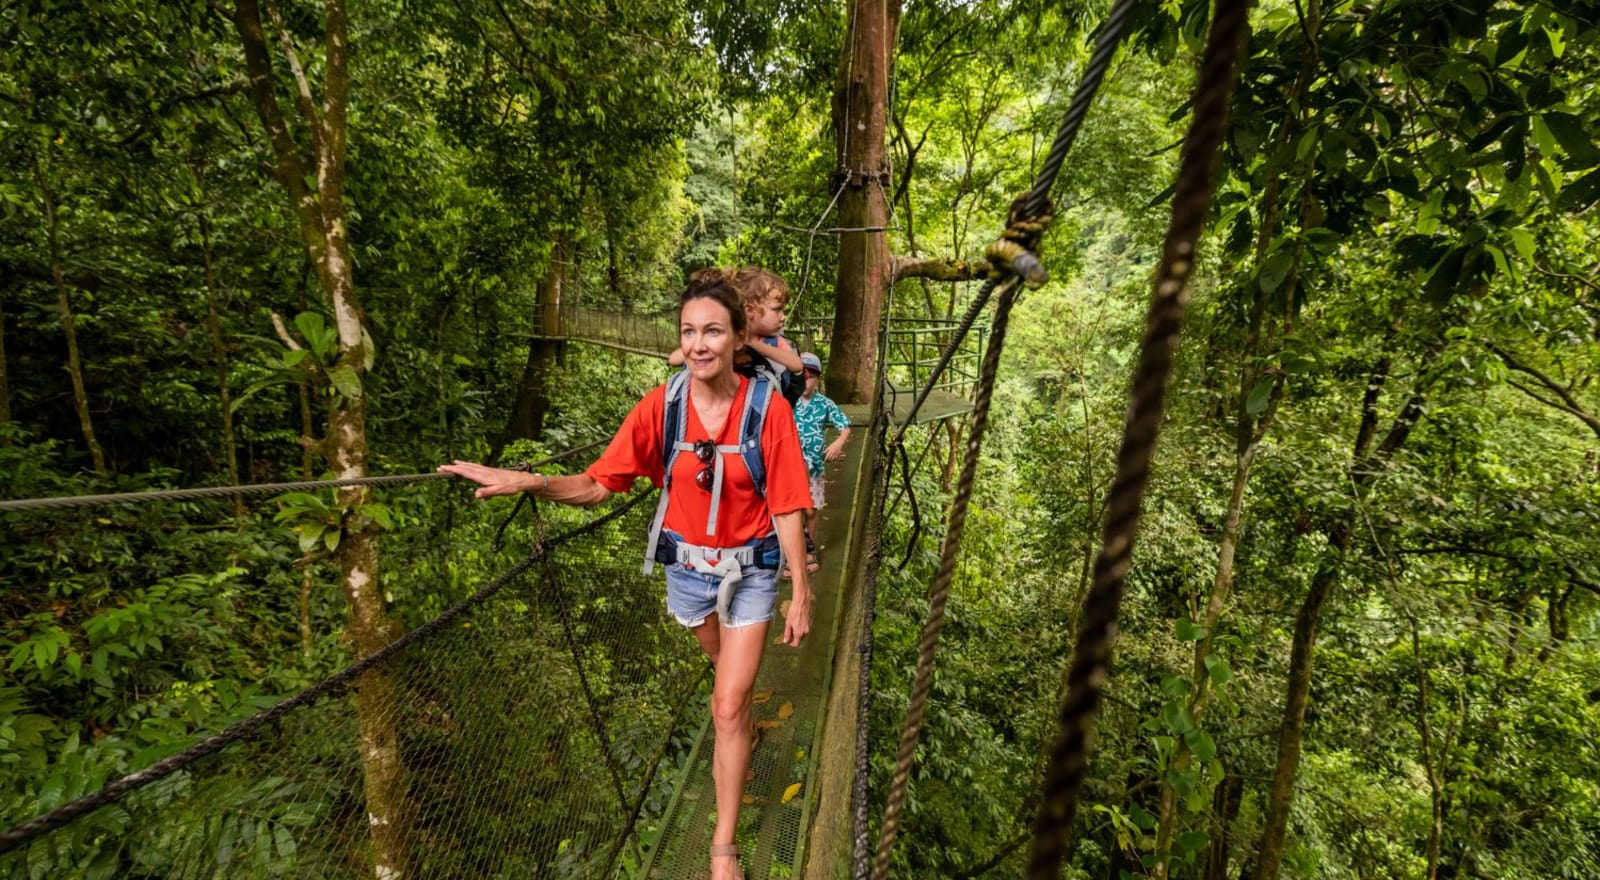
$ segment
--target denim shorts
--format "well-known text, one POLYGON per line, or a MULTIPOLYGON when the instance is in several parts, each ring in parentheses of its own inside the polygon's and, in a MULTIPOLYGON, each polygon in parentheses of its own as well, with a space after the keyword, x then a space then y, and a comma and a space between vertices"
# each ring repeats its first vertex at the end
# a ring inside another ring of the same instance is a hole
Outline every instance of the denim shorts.
MULTIPOLYGON (((722 577, 696 571, 681 563, 666 566, 668 610, 679 623, 691 628, 699 626, 716 611, 717 597, 722 577)), ((737 628, 766 622, 772 618, 778 597, 778 572, 770 569, 745 568, 740 582, 734 586, 727 619, 720 622, 726 627, 737 628)))

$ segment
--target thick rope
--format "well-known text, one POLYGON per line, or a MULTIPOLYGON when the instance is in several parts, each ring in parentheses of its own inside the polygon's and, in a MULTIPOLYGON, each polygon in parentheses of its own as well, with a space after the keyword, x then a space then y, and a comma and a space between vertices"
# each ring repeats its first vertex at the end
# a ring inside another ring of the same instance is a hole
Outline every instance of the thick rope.
POLYGON ((1160 265, 1157 269, 1114 481, 1107 498, 1102 541, 1067 677, 1067 693, 1060 710, 1058 736, 1046 770, 1041 804, 1036 815, 1027 876, 1031 880, 1058 879, 1077 805, 1078 789, 1087 769, 1101 689, 1109 674, 1115 628, 1138 527, 1143 495, 1160 430, 1167 385, 1187 303, 1187 283, 1193 271, 1197 241, 1203 229, 1211 194, 1211 170, 1223 134, 1237 75, 1237 62, 1248 33, 1249 0, 1218 0, 1201 66, 1191 122, 1181 155, 1171 219, 1160 265))
POLYGON ((451 625, 460 616, 490 598, 542 560, 554 548, 595 531, 621 517, 652 495, 644 492, 602 516, 550 539, 468 598, 453 605, 434 618, 359 661, 271 707, 242 720, 184 750, 110 782, 96 792, 87 794, 0 834, 0 855, 13 849, 168 776, 199 759, 228 747, 291 711, 341 692, 362 674, 414 644, 451 625))
MULTIPOLYGON (((1065 158, 1075 140, 1087 111, 1098 91, 1117 49, 1127 32, 1136 4, 1135 0, 1118 0, 1096 37, 1096 44, 1077 89, 1032 187, 1027 194, 1023 216, 1036 218, 1048 213, 1049 196, 1065 158)), ((897 430, 894 443, 898 444, 959 348, 999 282, 992 277, 982 287, 937 362, 928 380, 913 403, 903 425, 897 430)))
MULTIPOLYGON (((451 478, 449 474, 435 473, 375 476, 343 479, 274 483, 106 494, 53 497, 0 501, 0 514, 5 512, 102 506, 117 504, 134 504, 251 495, 314 491, 327 488, 404 485, 451 478)), ((530 468, 552 463, 605 444, 607 440, 585 445, 530 463, 530 468)))
POLYGON ((1011 310, 1023 282, 1036 287, 1047 278, 1036 257, 1037 245, 1051 214, 1049 195, 1066 155, 1130 21, 1134 0, 1119 0, 1096 38, 1096 47, 1043 166, 1027 196, 1012 205, 1002 243, 988 251, 996 268, 958 327, 892 441, 899 447, 907 430, 991 294, 1000 290, 989 344, 982 362, 963 468, 954 497, 937 573, 930 587, 930 606, 920 640, 918 662, 877 849, 873 877, 882 880, 887 877, 918 743, 937 650, 970 500, 1011 310))
POLYGON ((942 548, 939 568, 929 589, 930 608, 922 630, 917 666, 880 834, 873 874, 874 880, 885 880, 888 873, 931 684, 935 656, 948 602, 989 413, 993 389, 998 371, 1011 311, 1022 283, 1020 278, 1014 277, 1001 283, 990 343, 982 365, 963 467, 956 491, 942 548))

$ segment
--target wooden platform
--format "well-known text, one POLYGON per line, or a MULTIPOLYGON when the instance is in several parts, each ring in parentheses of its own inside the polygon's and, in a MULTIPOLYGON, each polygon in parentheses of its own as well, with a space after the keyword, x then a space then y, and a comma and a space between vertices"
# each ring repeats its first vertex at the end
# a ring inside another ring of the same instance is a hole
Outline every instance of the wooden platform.
MULTIPOLYGON (((970 400, 942 390, 934 390, 915 415, 914 424, 923 424, 968 414, 973 410, 973 404, 970 400)), ((897 389, 891 394, 892 421, 897 426, 905 423, 907 415, 915 398, 915 391, 910 389, 897 389)), ((865 426, 869 420, 869 406, 865 404, 852 404, 839 407, 855 426, 865 426)))

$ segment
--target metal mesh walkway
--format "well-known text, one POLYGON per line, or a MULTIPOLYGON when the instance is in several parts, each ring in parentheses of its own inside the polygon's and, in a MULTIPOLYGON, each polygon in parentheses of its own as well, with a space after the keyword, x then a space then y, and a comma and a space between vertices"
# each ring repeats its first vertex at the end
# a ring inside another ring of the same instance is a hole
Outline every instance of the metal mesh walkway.
MULTIPOLYGON (((814 536, 819 548, 820 570, 812 575, 815 598, 812 635, 797 649, 781 645, 781 616, 776 623, 757 683, 754 716, 763 733, 752 760, 753 779, 747 783, 737 840, 743 851, 742 860, 748 880, 799 877, 810 820, 819 808, 846 809, 846 804, 818 805, 811 785, 819 757, 814 746, 819 741, 829 690, 839 609, 839 589, 848 564, 846 545, 852 518, 849 501, 867 432, 858 430, 848 443, 844 460, 829 465, 829 505, 821 515, 814 536)), ((703 878, 709 875, 708 847, 715 818, 715 797, 710 773, 714 738, 705 712, 700 734, 671 806, 664 818, 659 843, 647 859, 647 878, 703 878)), ((830 756, 830 760, 851 760, 846 756, 830 756)))

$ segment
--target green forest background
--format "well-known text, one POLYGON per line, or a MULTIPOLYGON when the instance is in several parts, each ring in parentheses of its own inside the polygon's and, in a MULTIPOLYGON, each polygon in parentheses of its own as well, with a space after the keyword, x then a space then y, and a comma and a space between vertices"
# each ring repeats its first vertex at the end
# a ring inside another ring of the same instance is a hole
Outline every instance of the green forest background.
MULTIPOLYGON (((1600 223, 1600 4, 1484 0, 1261 1, 1222 155, 1068 877, 1589 878, 1600 876, 1600 223)), ((532 458, 605 438, 665 367, 652 359, 574 344, 559 353, 530 339, 553 289, 567 302, 653 314, 669 310, 687 270, 711 264, 756 263, 785 274, 797 294, 789 324, 828 349, 839 260, 834 224, 835 118, 857 3, 794 0, 253 2, 9 0, 0 4, 0 498, 417 472, 456 457, 532 458)), ((320 679, 473 590, 500 507, 472 507, 457 489, 427 488, 0 516, 0 826, 11 826, 320 679)), ((1133 28, 1063 172, 1043 253, 1054 279, 1015 312, 895 871, 897 877, 1018 876, 1089 570, 1209 8, 1191 0, 1140 3, 1133 28)), ((900 261, 975 260, 1039 165, 1108 4, 1058 0, 890 3, 889 244, 900 261)), ((879 604, 871 737, 873 791, 886 789, 941 526, 967 427, 959 420, 917 430, 916 540, 907 503, 895 506, 879 604)), ((977 287, 928 270, 903 274, 885 307, 903 319, 959 316, 977 287)), ((86 844, 44 872, 118 874, 86 844)))

